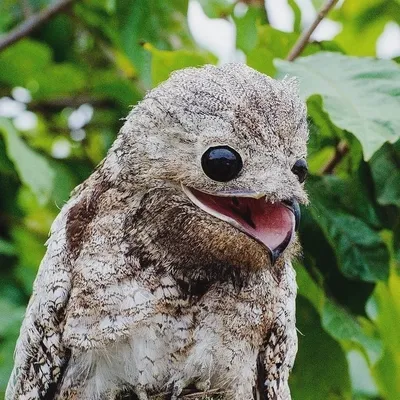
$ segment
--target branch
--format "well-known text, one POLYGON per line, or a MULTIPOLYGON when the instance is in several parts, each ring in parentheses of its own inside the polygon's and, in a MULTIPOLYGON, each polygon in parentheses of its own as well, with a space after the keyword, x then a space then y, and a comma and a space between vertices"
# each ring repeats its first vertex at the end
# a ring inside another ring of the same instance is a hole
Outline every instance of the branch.
POLYGON ((0 51, 1 51, 23 38, 27 36, 40 26, 47 22, 55 15, 63 11, 72 4, 76 0, 60 0, 55 3, 47 8, 35 14, 19 25, 11 31, 4 37, 0 39, 0 51))
POLYGON ((322 169, 321 172, 323 174, 331 174, 333 173, 335 168, 340 162, 343 158, 348 152, 349 148, 347 143, 343 141, 340 141, 336 147, 334 155, 322 169))
POLYGON ((88 103, 96 107, 115 107, 116 102, 110 99, 101 99, 89 96, 81 95, 82 96, 61 97, 50 100, 39 101, 30 103, 29 109, 33 111, 52 111, 62 109, 66 107, 70 107, 74 108, 78 107, 83 104, 88 103))
POLYGON ((286 59, 288 61, 292 61, 298 57, 302 52, 308 43, 311 36, 319 24, 324 18, 328 13, 333 6, 339 1, 337 0, 327 0, 325 4, 321 8, 318 12, 316 17, 314 21, 310 27, 302 33, 289 53, 286 59))

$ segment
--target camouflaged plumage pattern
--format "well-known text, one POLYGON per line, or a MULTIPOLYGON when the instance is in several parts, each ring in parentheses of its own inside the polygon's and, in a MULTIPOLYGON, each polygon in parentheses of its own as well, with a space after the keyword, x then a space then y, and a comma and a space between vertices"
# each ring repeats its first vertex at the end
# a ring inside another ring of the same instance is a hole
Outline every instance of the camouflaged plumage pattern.
POLYGON ((291 259, 297 251, 296 242, 292 243, 272 267, 265 248, 247 235, 196 207, 182 191, 181 184, 210 192, 244 190, 262 193, 271 201, 295 198, 305 204, 307 197, 303 188, 291 171, 294 161, 306 156, 307 127, 305 106, 298 96, 294 80, 276 81, 244 65, 231 64, 220 67, 208 66, 175 72, 169 80, 147 94, 144 100, 132 110, 105 160, 91 176, 77 188, 53 224, 46 254, 41 264, 16 348, 15 365, 6 395, 7 400, 59 399, 118 399, 130 393, 132 398, 144 400, 158 393, 169 392, 175 400, 189 385, 201 391, 217 389, 228 400, 272 399, 287 400, 291 398, 287 381, 297 350, 295 319, 296 281, 291 259), (241 174, 234 180, 224 183, 211 181, 201 170, 200 158, 208 146, 227 144, 241 153, 244 166, 241 174))

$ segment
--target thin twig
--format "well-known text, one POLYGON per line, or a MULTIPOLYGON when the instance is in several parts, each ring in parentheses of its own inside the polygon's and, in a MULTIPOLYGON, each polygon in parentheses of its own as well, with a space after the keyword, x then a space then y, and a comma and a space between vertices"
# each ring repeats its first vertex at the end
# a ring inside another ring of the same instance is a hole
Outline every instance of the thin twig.
POLYGON ((80 106, 83 104, 88 103, 96 107, 111 107, 115 106, 116 102, 111 99, 101 99, 84 95, 79 96, 71 97, 62 97, 56 98, 49 100, 38 101, 30 103, 29 109, 33 111, 44 111, 48 110, 52 111, 60 109, 67 107, 75 108, 80 106))
POLYGON ((285 60, 292 61, 298 57, 302 52, 308 43, 311 36, 319 24, 324 18, 330 10, 339 0, 328 0, 321 8, 318 12, 316 17, 311 26, 306 30, 302 33, 289 53, 285 60))
POLYGON ((345 141, 340 141, 336 147, 334 155, 322 169, 321 172, 323 174, 331 174, 333 173, 336 166, 340 163, 344 156, 348 153, 349 149, 348 145, 345 141))
POLYGON ((76 0, 59 0, 59 1, 50 6, 35 14, 19 25, 14 29, 8 33, 5 37, 0 39, 0 51, 1 51, 23 38, 27 36, 40 26, 47 22, 55 15, 63 11, 72 4, 76 0))

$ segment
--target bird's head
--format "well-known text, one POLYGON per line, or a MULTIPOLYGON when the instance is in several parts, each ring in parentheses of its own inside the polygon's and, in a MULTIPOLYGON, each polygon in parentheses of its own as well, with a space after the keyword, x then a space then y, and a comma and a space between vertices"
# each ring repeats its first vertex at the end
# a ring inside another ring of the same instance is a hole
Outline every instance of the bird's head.
POLYGON ((305 104, 299 98, 295 80, 277 81, 242 64, 231 64, 220 67, 208 66, 175 72, 167 81, 148 93, 142 102, 131 112, 105 163, 109 174, 147 194, 139 207, 141 211, 135 226, 132 239, 160 256, 175 254, 171 262, 183 261, 212 269, 217 265, 225 265, 252 270, 284 261, 293 246, 295 233, 300 218, 299 203, 308 202, 303 185, 307 173, 306 146, 308 134, 305 104))

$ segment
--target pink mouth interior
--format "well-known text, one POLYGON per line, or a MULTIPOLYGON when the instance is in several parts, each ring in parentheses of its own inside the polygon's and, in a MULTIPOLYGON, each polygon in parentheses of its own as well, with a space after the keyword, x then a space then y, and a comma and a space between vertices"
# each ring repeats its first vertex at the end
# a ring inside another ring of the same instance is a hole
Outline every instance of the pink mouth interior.
POLYGON ((293 212, 280 202, 272 203, 266 201, 264 197, 258 199, 247 197, 230 197, 214 196, 191 188, 192 194, 203 204, 212 210, 235 221, 239 225, 241 230, 265 245, 273 252, 277 251, 282 252, 288 245, 294 233, 295 220, 293 212))

